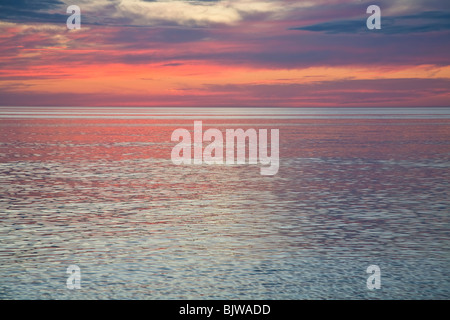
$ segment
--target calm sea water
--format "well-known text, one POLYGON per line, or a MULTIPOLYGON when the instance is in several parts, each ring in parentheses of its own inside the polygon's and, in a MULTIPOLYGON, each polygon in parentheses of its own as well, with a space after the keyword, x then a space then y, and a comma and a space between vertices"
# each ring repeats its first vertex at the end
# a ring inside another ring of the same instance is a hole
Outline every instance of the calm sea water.
POLYGON ((0 113, 0 299, 391 299, 450 299, 450 293, 450 190, 450 109, 439 108, 409 109, 249 109, 67 108, 3 108, 0 113), (193 129, 193 120, 203 120, 204 128, 280 129, 280 170, 275 176, 261 176, 258 165, 207 165, 175 166, 169 157, 174 144, 169 139, 176 128, 193 129), (374 264, 381 268, 381 290, 369 291, 366 286, 367 267, 374 264), (81 290, 68 290, 66 268, 73 263, 81 268, 81 290))

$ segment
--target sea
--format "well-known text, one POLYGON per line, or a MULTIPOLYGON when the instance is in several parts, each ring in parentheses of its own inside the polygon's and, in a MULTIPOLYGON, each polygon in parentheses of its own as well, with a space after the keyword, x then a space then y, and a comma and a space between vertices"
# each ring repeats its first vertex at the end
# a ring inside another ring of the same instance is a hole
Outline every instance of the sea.
POLYGON ((450 299, 450 108, 155 108, 133 107, 0 107, 0 299, 253 299, 257 300, 330 299, 450 299), (171 140, 172 132, 181 127, 193 132, 194 121, 202 121, 204 130, 215 128, 223 132, 229 129, 279 129, 279 171, 274 175, 260 175, 261 164, 173 164, 171 152, 176 143, 171 140), (76 279, 70 266, 79 267, 76 279))

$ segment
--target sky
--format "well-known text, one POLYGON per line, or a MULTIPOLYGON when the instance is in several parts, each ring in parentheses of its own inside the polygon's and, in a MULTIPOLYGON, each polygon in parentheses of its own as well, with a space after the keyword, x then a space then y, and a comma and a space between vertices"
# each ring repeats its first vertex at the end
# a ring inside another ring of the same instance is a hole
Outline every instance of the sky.
POLYGON ((0 7, 0 106, 50 106, 255 107, 450 107, 450 0, 331 0, 327 1, 259 0, 101 0, 95 1, 73 0, 1 0, 0 7), (368 30, 366 22, 370 15, 366 11, 371 4, 381 7, 381 29, 368 30), (65 23, 71 14, 66 12, 68 5, 78 5, 81 10, 81 28, 70 30, 65 23))

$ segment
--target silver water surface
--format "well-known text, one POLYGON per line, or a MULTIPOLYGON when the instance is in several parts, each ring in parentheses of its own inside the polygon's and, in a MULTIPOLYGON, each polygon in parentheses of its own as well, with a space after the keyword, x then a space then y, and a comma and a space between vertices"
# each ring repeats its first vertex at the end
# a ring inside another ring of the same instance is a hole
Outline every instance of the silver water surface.
MULTIPOLYGON (((376 120, 382 112, 377 108, 359 113, 368 119, 352 120, 344 115, 335 122, 332 118, 294 122, 276 120, 271 124, 246 112, 245 123, 235 123, 218 110, 208 124, 223 130, 228 127, 280 128, 280 170, 276 176, 261 176, 258 165, 174 166, 170 159, 170 133, 178 127, 193 128, 184 112, 173 120, 152 116, 139 122, 92 117, 95 121, 65 117, 61 119, 41 119, 34 114, 21 114, 20 118, 0 117, 0 297, 4 299, 233 299, 354 299, 377 298, 450 299, 450 282, 446 271, 450 261, 449 189, 450 173, 450 123, 428 110, 405 113, 417 115, 423 122, 397 116, 388 121, 376 120), (366 268, 373 264, 381 266, 382 290, 369 291, 366 286, 366 268), (81 290, 66 289, 66 268, 74 263, 81 268, 81 290)), ((280 111, 271 108, 266 114, 280 115, 280 111)), ((281 120, 290 118, 281 111, 281 120)), ((91 113, 105 113, 104 109, 95 110, 91 113)))

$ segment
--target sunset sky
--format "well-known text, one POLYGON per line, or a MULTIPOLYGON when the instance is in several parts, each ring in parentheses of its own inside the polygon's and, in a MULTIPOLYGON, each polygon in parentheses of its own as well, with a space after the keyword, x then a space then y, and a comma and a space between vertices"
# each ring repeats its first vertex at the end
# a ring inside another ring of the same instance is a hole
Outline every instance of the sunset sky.
POLYGON ((7 106, 219 106, 292 107, 373 106, 389 107, 404 106, 450 106, 450 2, 446 0, 400 0, 378 1, 353 0, 307 1, 223 0, 148 1, 138 0, 61 1, 1 0, 0 5, 0 105, 7 106), (367 7, 373 3, 381 7, 381 30, 367 30, 367 7), (74 4, 81 8, 81 30, 68 30, 66 8, 74 4))

